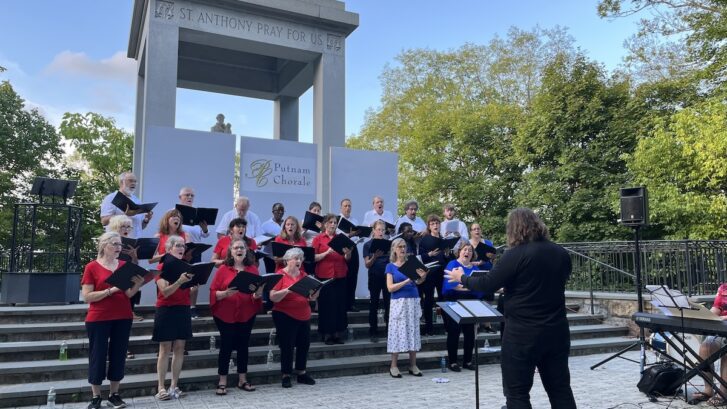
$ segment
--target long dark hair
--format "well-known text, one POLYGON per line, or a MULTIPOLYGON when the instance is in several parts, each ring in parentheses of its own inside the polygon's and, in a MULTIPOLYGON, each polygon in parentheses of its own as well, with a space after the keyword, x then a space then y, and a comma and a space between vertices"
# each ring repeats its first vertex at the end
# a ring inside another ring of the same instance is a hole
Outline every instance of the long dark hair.
POLYGON ((242 242, 245 246, 245 257, 243 260, 243 265, 248 266, 254 264, 250 260, 250 256, 251 252, 247 243, 242 239, 233 239, 230 243, 229 248, 228 246, 226 257, 223 263, 228 266, 234 266, 233 247, 236 242, 242 242))
POLYGON ((512 247, 534 241, 549 240, 549 232, 547 227, 539 217, 530 208, 516 208, 509 213, 506 228, 506 235, 508 246, 512 247))

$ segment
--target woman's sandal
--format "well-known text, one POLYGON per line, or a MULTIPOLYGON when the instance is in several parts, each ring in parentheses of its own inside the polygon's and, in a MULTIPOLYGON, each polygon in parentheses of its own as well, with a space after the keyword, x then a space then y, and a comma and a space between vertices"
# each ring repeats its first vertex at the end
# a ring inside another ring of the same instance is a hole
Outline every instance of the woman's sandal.
POLYGON ((238 384, 238 388, 240 389, 248 392, 252 392, 256 390, 256 389, 251 383, 246 381, 241 384, 238 384))
POLYGON ((712 398, 712 395, 707 394, 701 391, 698 391, 693 394, 691 398, 687 403, 691 405, 695 405, 701 402, 707 401, 712 398))
POLYGON ((164 401, 165 400, 169 400, 172 398, 171 397, 165 389, 160 389, 156 395, 155 396, 156 399, 164 401))
POLYGON ((217 385, 216 394, 217 395, 226 395, 227 393, 226 389, 226 385, 217 385))

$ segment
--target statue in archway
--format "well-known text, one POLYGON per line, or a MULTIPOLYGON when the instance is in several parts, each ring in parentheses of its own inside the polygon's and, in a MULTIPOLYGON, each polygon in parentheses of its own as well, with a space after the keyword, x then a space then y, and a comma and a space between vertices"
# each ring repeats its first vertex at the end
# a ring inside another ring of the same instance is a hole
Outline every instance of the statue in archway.
POLYGON ((231 134, 231 124, 229 123, 225 124, 225 116, 221 113, 216 116, 217 122, 212 128, 211 126, 211 132, 217 132, 222 133, 231 134))

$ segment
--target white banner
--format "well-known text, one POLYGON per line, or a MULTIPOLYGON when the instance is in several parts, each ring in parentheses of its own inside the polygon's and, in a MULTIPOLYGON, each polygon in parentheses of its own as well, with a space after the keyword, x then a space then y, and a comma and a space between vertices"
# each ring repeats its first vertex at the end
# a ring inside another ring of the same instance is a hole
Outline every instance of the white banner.
POLYGON ((316 195, 316 161, 312 158, 289 156, 282 156, 258 153, 247 153, 243 151, 241 157, 241 183, 242 191, 246 192, 253 191, 269 193, 276 193, 316 195))

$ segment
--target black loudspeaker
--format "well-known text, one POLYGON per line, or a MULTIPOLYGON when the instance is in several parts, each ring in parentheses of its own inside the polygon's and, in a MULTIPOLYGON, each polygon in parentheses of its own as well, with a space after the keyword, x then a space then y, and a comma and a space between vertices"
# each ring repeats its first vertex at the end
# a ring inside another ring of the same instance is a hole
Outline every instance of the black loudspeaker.
POLYGON ((648 199, 646 187, 635 187, 633 188, 624 188, 620 189, 620 199, 621 223, 627 226, 642 226, 648 224, 648 199))

